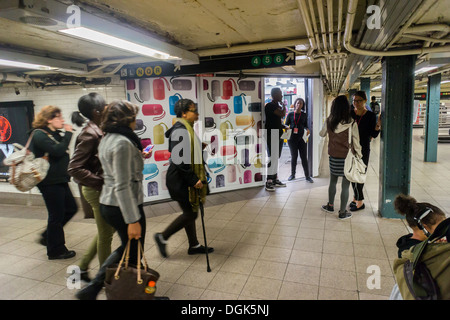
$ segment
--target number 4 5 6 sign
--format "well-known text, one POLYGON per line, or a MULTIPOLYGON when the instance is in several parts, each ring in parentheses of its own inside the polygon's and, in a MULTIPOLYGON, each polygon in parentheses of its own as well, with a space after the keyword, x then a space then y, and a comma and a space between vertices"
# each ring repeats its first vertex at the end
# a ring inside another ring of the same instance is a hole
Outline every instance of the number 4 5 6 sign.
POLYGON ((292 51, 287 53, 281 53, 273 54, 259 55, 251 57, 251 65, 256 68, 274 67, 278 66, 291 65, 295 64, 295 55, 292 51))

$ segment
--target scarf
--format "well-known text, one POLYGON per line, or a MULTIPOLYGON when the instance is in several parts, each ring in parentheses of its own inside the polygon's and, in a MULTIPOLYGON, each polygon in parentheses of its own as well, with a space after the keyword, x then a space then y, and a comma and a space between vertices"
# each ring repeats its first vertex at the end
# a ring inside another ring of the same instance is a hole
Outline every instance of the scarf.
POLYGON ((193 187, 189 187, 189 199, 194 211, 198 210, 199 204, 199 198, 203 204, 205 203, 207 191, 208 185, 207 187, 206 174, 205 169, 203 164, 202 149, 202 145, 200 141, 195 133, 193 129, 193 125, 188 122, 182 118, 177 118, 177 121, 183 124, 186 128, 189 134, 190 139, 191 161, 191 165, 192 169, 198 178, 202 181, 203 185, 202 189, 197 189, 193 187))
POLYGON ((105 133, 115 133, 120 134, 126 137, 142 152, 143 150, 140 139, 138 137, 130 127, 124 126, 116 126, 118 127, 113 127, 105 128, 105 133))

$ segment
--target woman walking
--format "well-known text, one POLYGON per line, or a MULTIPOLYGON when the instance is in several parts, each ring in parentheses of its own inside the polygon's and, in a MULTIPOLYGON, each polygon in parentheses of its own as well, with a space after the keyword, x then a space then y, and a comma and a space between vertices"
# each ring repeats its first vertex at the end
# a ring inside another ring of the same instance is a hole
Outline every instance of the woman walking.
MULTIPOLYGON (((368 167, 370 152, 370 143, 372 138, 376 138, 379 134, 381 127, 380 123, 381 117, 377 120, 377 116, 366 108, 367 97, 365 91, 357 91, 353 97, 353 108, 350 114, 357 124, 360 139, 360 143, 362 150, 362 160, 368 167)), ((351 182, 354 195, 354 198, 350 205, 350 211, 357 211, 365 208, 363 190, 364 184, 356 183, 351 182)))
POLYGON ((100 212, 105 221, 116 229, 122 244, 105 260, 94 279, 83 289, 76 294, 77 298, 84 300, 94 300, 102 288, 107 267, 119 261, 130 238, 131 241, 129 261, 133 264, 137 262, 138 241, 144 246, 146 227, 146 221, 143 209, 143 191, 142 182, 143 160, 142 147, 139 139, 133 131, 136 125, 136 115, 138 111, 138 107, 126 101, 115 101, 108 105, 103 113, 101 128, 105 134, 98 147, 100 160, 103 170, 104 183, 100 197, 100 212))
MULTIPOLYGON (((166 184, 172 199, 177 201, 183 211, 181 215, 177 218, 161 233, 155 233, 154 238, 163 257, 167 257, 166 245, 169 238, 178 231, 184 228, 187 235, 189 244, 188 253, 189 255, 206 253, 206 248, 198 243, 195 221, 198 215, 199 205, 199 201, 205 202, 207 190, 206 174, 203 161, 202 152, 202 144, 195 133, 193 129, 194 122, 198 120, 198 110, 196 105, 192 100, 186 99, 180 99, 175 105, 175 110, 177 117, 177 122, 165 134, 169 141, 169 151, 171 152, 170 165, 167 172, 166 184)), ((213 248, 208 247, 208 253, 213 252, 213 248)))
POLYGON ((48 259, 52 260, 57 259, 67 259, 75 256, 76 252, 72 250, 68 250, 65 245, 65 237, 63 227, 76 213, 78 208, 69 186, 70 177, 67 172, 69 160, 69 153, 68 149, 72 136, 72 126, 65 123, 60 108, 53 106, 45 106, 37 115, 32 125, 34 129, 31 145, 31 150, 37 158, 48 154, 50 166, 46 178, 40 182, 37 186, 43 197, 48 213, 48 219, 47 228, 43 234, 40 242, 47 246, 47 251, 48 259), (61 129, 65 131, 63 136, 61 129))
POLYGON ((338 177, 342 177, 342 183, 340 199, 339 220, 351 218, 352 214, 346 210, 346 207, 349 195, 349 187, 350 183, 344 175, 344 163, 349 150, 349 134, 351 129, 353 149, 361 157, 361 147, 359 143, 359 135, 356 124, 351 117, 350 112, 350 106, 346 96, 342 95, 334 99, 332 103, 330 115, 326 120, 324 126, 318 135, 324 137, 328 134, 329 138, 328 147, 330 174, 330 181, 328 191, 328 203, 322 206, 323 210, 330 213, 334 213, 334 202, 338 177))
POLYGON ((90 93, 81 97, 78 102, 79 111, 72 113, 72 122, 81 127, 87 119, 89 120, 77 137, 75 147, 74 153, 69 163, 68 173, 73 177, 74 181, 80 185, 82 194, 92 209, 97 228, 97 234, 94 238, 79 265, 81 272, 81 280, 90 281, 87 275, 87 271, 90 263, 97 253, 100 267, 111 253, 111 243, 115 229, 107 223, 100 214, 100 206, 99 199, 103 184, 103 172, 100 161, 98 157, 98 147, 103 134, 102 130, 99 128, 101 120, 102 113, 106 105, 104 98, 100 95, 96 93, 90 93))
POLYGON ((287 181, 295 180, 298 155, 300 156, 305 177, 308 182, 312 183, 314 182, 309 173, 308 161, 307 156, 307 142, 303 138, 305 130, 309 136, 310 132, 307 125, 307 119, 306 106, 304 101, 301 97, 295 100, 294 107, 294 111, 289 113, 286 118, 285 125, 289 126, 292 131, 290 139, 289 138, 288 143, 291 155, 291 174, 287 181))

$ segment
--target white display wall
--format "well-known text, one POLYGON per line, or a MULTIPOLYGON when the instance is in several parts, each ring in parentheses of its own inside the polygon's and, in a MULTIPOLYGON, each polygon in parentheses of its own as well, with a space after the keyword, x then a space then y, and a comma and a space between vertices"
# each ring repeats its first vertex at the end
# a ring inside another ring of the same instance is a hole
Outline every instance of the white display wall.
POLYGON ((201 140, 209 144, 204 153, 204 157, 209 178, 209 185, 211 193, 221 192, 254 186, 262 185, 262 160, 263 142, 259 141, 261 122, 261 78, 247 78, 239 81, 237 77, 228 78, 216 77, 163 77, 127 80, 126 85, 127 99, 140 107, 137 119, 137 127, 136 132, 143 142, 144 146, 149 143, 155 145, 152 156, 144 161, 144 200, 148 202, 170 198, 166 185, 166 175, 169 163, 168 140, 163 134, 173 125, 176 116, 174 110, 175 102, 182 98, 190 99, 199 104, 199 120, 194 127, 201 140))

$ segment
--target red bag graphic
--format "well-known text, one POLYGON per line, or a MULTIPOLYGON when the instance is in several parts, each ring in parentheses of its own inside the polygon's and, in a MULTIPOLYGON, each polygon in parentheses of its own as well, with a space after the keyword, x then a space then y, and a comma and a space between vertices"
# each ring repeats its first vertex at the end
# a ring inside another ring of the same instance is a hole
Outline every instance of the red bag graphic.
POLYGON ((169 160, 171 153, 167 150, 159 150, 154 152, 154 157, 155 161, 165 161, 169 160))
POLYGON ((135 84, 135 80, 133 79, 129 79, 126 81, 127 89, 128 90, 134 90, 136 88, 135 84))
POLYGON ((231 96, 233 96, 233 83, 234 85, 235 91, 237 91, 237 86, 234 80, 234 79, 231 78, 223 82, 223 88, 222 99, 226 100, 230 99, 231 96))
POLYGON ((213 110, 214 114, 218 114, 222 115, 220 117, 221 119, 225 118, 229 116, 231 112, 227 104, 225 103, 215 103, 213 106, 213 110))
POLYGON ((144 104, 142 107, 142 111, 143 115, 148 116, 158 116, 152 119, 155 121, 160 120, 165 117, 165 113, 166 114, 164 109, 163 109, 162 105, 158 104, 144 104))
POLYGON ((170 85, 166 78, 158 78, 153 81, 153 94, 155 99, 158 100, 164 100, 165 98, 165 86, 164 82, 166 83, 168 91, 170 91, 170 85))
POLYGON ((233 156, 229 158, 227 159, 230 160, 236 157, 237 155, 237 150, 235 146, 233 145, 225 145, 220 148, 220 152, 221 156, 233 156))

